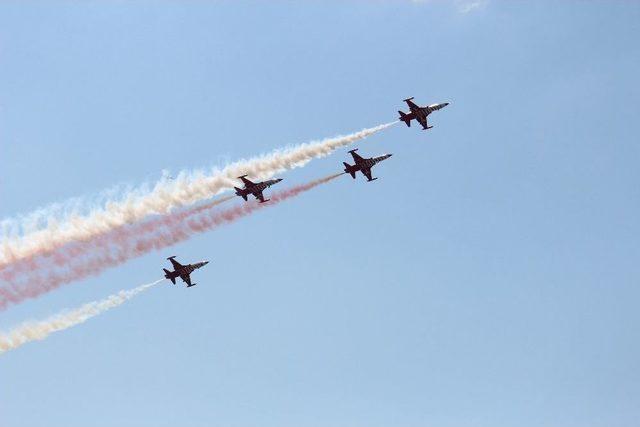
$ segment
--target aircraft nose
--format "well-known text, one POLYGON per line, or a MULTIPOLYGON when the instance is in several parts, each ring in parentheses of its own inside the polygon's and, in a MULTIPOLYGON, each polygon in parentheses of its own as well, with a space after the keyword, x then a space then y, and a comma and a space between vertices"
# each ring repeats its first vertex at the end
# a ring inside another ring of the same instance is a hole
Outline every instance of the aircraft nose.
POLYGON ((445 102, 444 104, 443 102, 443 107, 445 107, 449 105, 449 102, 445 102))
POLYGON ((280 182, 284 179, 276 179, 276 182, 280 182))

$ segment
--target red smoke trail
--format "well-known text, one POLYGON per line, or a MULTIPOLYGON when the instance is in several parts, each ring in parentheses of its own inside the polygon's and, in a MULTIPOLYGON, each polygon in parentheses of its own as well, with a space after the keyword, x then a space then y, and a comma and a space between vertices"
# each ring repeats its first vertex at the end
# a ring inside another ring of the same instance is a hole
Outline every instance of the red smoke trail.
POLYGON ((272 206, 337 178, 340 173, 272 194, 270 202, 264 203, 249 202, 221 211, 213 210, 213 206, 220 204, 220 200, 138 224, 119 228, 115 231, 88 241, 75 243, 53 251, 47 256, 51 261, 38 270, 38 259, 32 259, 19 268, 26 277, 23 285, 8 279, 9 286, 0 288, 0 310, 4 310, 10 304, 17 304, 27 299, 33 298, 56 289, 62 285, 94 275, 152 251, 162 249, 186 240, 195 235, 235 221, 265 207, 272 206), (55 272, 55 265, 64 268, 62 272, 55 272), (29 273, 28 267, 35 269, 29 273))
POLYGON ((154 231, 173 222, 178 222, 230 200, 235 196, 226 196, 224 197, 202 205, 186 210, 181 211, 149 220, 138 224, 121 226, 111 232, 96 236, 90 240, 75 242, 68 245, 59 245, 44 253, 27 257, 9 264, 0 265, 0 280, 11 284, 15 283, 15 279, 22 274, 28 273, 32 273, 53 260, 57 265, 61 265, 74 258, 84 255, 87 250, 98 245, 106 245, 109 241, 113 240, 113 236, 117 235, 127 228, 135 227, 139 233, 149 233, 154 231))
POLYGON ((155 218, 142 223, 120 227, 112 232, 97 236, 92 239, 63 246, 50 251, 43 255, 31 257, 18 261, 8 269, 0 270, 0 278, 8 285, 0 289, 0 310, 5 309, 9 303, 18 303, 54 289, 62 285, 88 276, 97 274, 109 266, 117 266, 129 259, 123 256, 129 248, 125 247, 132 236, 149 236, 167 227, 172 226, 234 198, 232 195, 226 197, 186 210, 155 218), (57 267, 67 270, 60 273, 53 271, 57 267))

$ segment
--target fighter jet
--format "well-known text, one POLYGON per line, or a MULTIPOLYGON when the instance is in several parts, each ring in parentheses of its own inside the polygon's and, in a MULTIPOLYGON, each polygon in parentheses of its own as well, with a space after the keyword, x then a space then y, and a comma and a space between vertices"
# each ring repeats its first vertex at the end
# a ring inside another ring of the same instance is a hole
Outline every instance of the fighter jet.
POLYGON ((176 282, 176 278, 181 278, 187 285, 187 287, 191 287, 196 285, 196 283, 191 283, 190 275, 193 271, 202 267, 210 261, 204 261, 193 264, 183 265, 175 260, 175 256, 170 256, 172 257, 167 258, 172 264, 175 271, 170 271, 166 269, 163 269, 165 273, 165 278, 170 280, 175 286, 176 282))
POLYGON ((409 128, 411 124, 411 120, 415 119, 423 126, 423 130, 430 129, 434 126, 428 126, 427 120, 427 116, 431 114, 434 111, 439 110, 445 107, 450 104, 448 102, 429 105, 425 107, 421 107, 412 102, 414 98, 412 97, 404 100, 407 104, 410 110, 409 114, 401 111, 397 111, 400 115, 399 119, 405 122, 409 128))
POLYGON ((355 149, 349 151, 354 159, 355 165, 350 165, 344 161, 343 163, 345 167, 344 171, 350 174, 355 180, 357 171, 361 171, 367 178, 368 182, 378 179, 376 178, 372 178, 371 172, 371 168, 378 163, 392 156, 392 154, 387 154, 379 157, 369 158, 365 159, 355 152, 359 149, 355 149))
POLYGON ((242 197, 246 202, 248 199, 248 195, 251 194, 262 203, 269 201, 271 199, 264 199, 263 192, 264 190, 273 185, 283 180, 281 179, 276 179, 255 183, 246 178, 247 175, 244 175, 237 178, 242 180, 245 186, 246 187, 242 189, 235 187, 236 192, 235 194, 242 197))

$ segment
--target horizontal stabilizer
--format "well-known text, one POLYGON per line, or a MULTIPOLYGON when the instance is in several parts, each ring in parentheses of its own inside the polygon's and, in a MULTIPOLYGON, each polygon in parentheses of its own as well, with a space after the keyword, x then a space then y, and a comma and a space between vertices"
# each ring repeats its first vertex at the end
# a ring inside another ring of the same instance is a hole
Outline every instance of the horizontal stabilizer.
POLYGON ((400 115, 399 120, 403 121, 409 128, 411 125, 411 120, 408 115, 401 111, 397 111, 400 115))
POLYGON ((345 167, 344 171, 348 173, 355 179, 356 176, 355 175, 356 172, 353 168, 352 170, 352 166, 345 162, 343 162, 343 164, 345 167))
POLYGON ((247 198, 248 194, 243 192, 243 190, 239 188, 234 186, 234 188, 236 191, 236 195, 241 196, 245 201, 249 200, 247 198))
POLYGON ((176 284, 174 275, 173 277, 171 272, 166 269, 163 269, 165 273, 165 278, 169 279, 174 285, 176 284))
POLYGON ((196 283, 193 283, 186 286, 188 287, 186 288, 191 287, 192 287, 196 285, 196 283))

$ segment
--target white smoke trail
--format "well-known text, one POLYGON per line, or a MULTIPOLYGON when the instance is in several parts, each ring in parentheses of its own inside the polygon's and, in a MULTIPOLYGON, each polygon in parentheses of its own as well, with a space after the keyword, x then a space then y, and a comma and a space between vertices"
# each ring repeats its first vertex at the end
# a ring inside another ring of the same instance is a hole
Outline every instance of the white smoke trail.
MULTIPOLYGON (((22 235, 8 235, 3 237, 0 247, 0 266, 17 260, 49 251, 72 241, 85 240, 123 225, 133 223, 153 214, 165 214, 175 208, 186 206, 201 200, 210 198, 239 184, 236 178, 240 175, 247 174, 256 179, 266 179, 286 170, 301 167, 314 158, 327 156, 335 150, 372 135, 393 125, 398 122, 392 122, 345 135, 277 150, 272 153, 233 163, 220 170, 216 169, 207 174, 200 172, 181 172, 176 179, 161 179, 150 192, 142 189, 128 191, 122 198, 116 201, 107 201, 102 208, 95 209, 88 215, 83 216, 75 214, 63 220, 49 218, 40 228, 22 235)), ((41 223, 42 215, 38 215, 41 223)))
POLYGON ((73 310, 60 313, 42 321, 28 321, 16 327, 9 332, 0 334, 0 354, 17 348, 29 342, 37 340, 42 340, 54 332, 61 331, 82 323, 89 319, 98 315, 112 308, 119 306, 128 300, 164 280, 164 278, 151 283, 142 285, 130 290, 123 290, 102 300, 91 302, 73 310))

